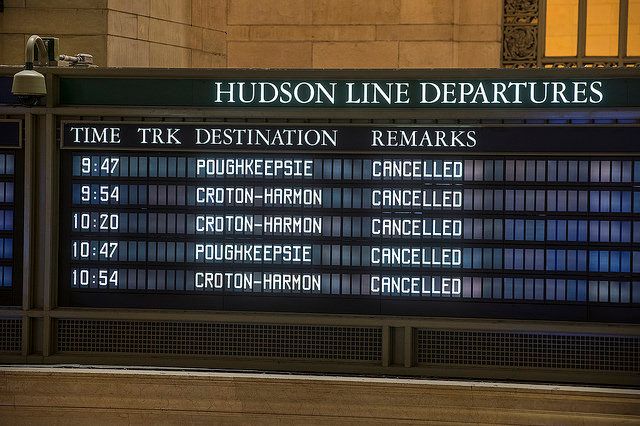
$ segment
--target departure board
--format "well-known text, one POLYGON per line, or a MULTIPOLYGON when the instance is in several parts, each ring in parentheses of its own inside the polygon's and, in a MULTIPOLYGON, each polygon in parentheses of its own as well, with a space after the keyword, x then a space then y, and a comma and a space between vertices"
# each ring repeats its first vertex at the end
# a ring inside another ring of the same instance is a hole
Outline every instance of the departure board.
POLYGON ((62 306, 131 307, 511 318, 636 321, 640 301, 640 160, 637 126, 408 126, 197 123, 62 122, 61 143, 59 300, 62 306))
POLYGON ((22 287, 21 283, 22 225, 22 170, 23 166, 21 122, 17 120, 0 120, 0 306, 17 306, 21 304, 22 287))

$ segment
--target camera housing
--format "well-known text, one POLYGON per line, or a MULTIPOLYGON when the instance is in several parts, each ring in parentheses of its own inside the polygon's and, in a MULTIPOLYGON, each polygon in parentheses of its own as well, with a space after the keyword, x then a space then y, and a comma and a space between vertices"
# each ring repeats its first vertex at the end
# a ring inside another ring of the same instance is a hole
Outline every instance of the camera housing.
POLYGON ((35 95, 17 95, 15 96, 17 99, 19 104, 26 107, 32 107, 40 105, 40 102, 42 98, 43 100, 43 96, 35 95))
POLYGON ((39 99, 47 94, 45 78, 43 75, 34 69, 34 52, 37 45, 39 59, 48 65, 48 51, 42 39, 36 35, 32 35, 27 42, 25 53, 25 69, 15 74, 13 80, 11 92, 17 97, 19 102, 25 106, 34 106, 39 103, 39 99))
POLYGON ((20 104, 28 107, 38 105, 40 98, 46 95, 46 87, 44 75, 32 69, 33 65, 27 62, 27 69, 21 71, 14 75, 12 87, 12 93, 17 97, 20 104))

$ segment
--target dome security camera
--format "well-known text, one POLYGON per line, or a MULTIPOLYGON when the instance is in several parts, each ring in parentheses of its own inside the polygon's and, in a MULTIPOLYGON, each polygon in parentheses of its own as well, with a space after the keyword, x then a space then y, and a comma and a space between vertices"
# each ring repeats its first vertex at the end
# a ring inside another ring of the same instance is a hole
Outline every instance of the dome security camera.
POLYGON ((42 74, 32 69, 26 69, 14 75, 11 92, 17 97, 21 104, 28 106, 32 106, 36 105, 41 97, 45 96, 47 92, 46 89, 45 79, 42 74))
POLYGON ((34 46, 37 44, 40 57, 47 57, 47 49, 42 39, 36 35, 32 35, 27 42, 25 52, 26 59, 25 62, 25 69, 15 74, 13 80, 11 92, 18 98, 20 103, 26 106, 33 106, 38 104, 39 99, 47 94, 45 78, 42 74, 33 69, 34 46))

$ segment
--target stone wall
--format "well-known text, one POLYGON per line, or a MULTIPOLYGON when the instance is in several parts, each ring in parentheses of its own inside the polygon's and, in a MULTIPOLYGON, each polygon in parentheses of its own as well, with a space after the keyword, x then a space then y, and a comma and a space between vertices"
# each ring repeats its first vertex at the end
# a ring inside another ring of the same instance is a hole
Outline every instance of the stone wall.
POLYGON ((5 10, 0 15, 0 64, 18 64, 23 62, 24 43, 30 34, 58 36, 61 41, 60 51, 67 54, 92 53, 98 66, 125 67, 195 67, 314 68, 405 68, 500 67, 501 0, 5 0, 5 10))
POLYGON ((288 424, 332 425, 454 424, 515 425, 548 424, 577 425, 637 425, 640 420, 640 392, 634 390, 548 385, 529 385, 482 382, 355 378, 320 376, 173 371, 52 368, 0 367, 0 418, 3 424, 20 425, 66 425, 173 424, 277 425, 288 424))
POLYGON ((500 67, 501 13, 502 0, 273 0, 257 2, 253 0, 228 0, 228 63, 228 67, 325 68, 399 68, 500 67))
POLYGON ((93 55, 96 63, 102 66, 106 65, 107 51, 106 39, 107 15, 106 0, 4 0, 4 10, 0 15, 0 64, 24 64, 24 50, 26 41, 30 35, 35 34, 43 36, 49 35, 59 37, 61 41, 60 52, 65 54, 88 53, 93 55))
POLYGON ((226 11, 226 0, 108 0, 107 31, 107 65, 114 67, 181 67, 210 68, 226 66, 226 35, 225 31, 226 11))
POLYGON ((94 56, 94 62, 99 66, 122 67, 226 67, 226 37, 225 28, 227 0, 4 0, 5 9, 0 15, 0 64, 24 64, 24 44, 31 34, 56 36, 60 38, 60 53, 70 54, 89 53, 94 56))

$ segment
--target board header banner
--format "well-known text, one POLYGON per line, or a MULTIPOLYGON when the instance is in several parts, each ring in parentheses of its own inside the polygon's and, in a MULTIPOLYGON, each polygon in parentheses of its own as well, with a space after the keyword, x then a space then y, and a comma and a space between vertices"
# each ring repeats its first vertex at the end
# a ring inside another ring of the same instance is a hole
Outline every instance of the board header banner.
POLYGON ((311 79, 307 80, 255 79, 96 78, 63 77, 61 81, 60 102, 65 105, 154 106, 181 106, 229 108, 301 107, 306 108, 413 108, 417 109, 450 108, 482 109, 487 108, 574 108, 640 107, 640 79, 633 78, 511 79, 419 79, 403 80, 311 79))

